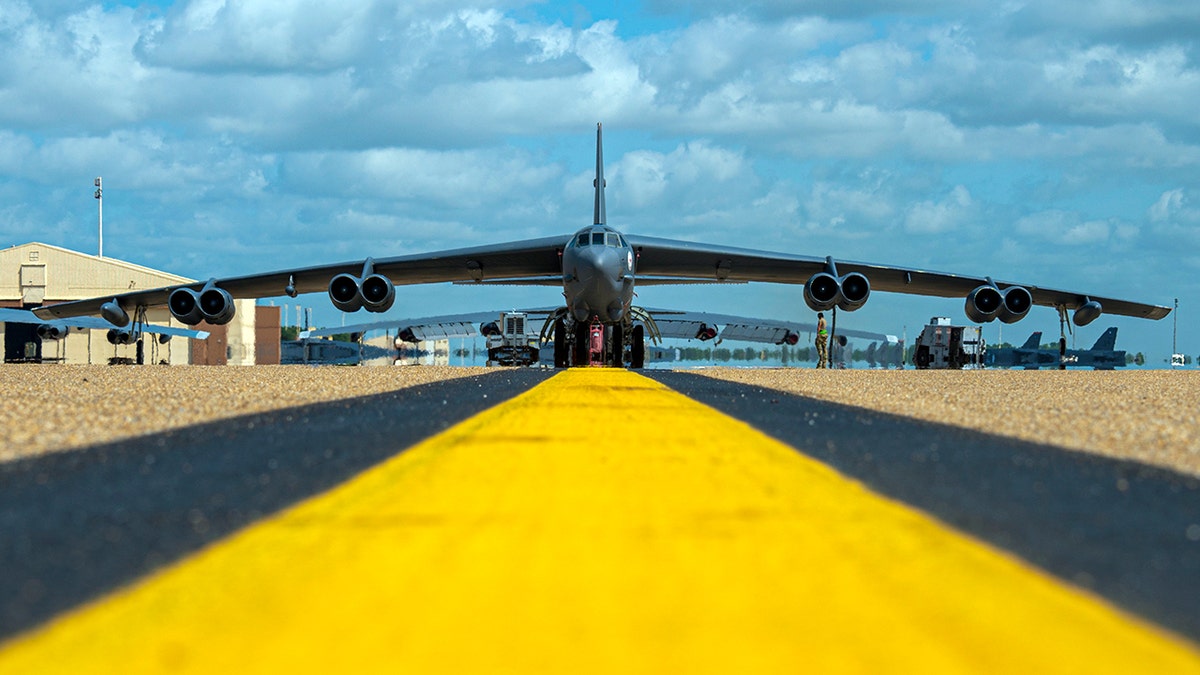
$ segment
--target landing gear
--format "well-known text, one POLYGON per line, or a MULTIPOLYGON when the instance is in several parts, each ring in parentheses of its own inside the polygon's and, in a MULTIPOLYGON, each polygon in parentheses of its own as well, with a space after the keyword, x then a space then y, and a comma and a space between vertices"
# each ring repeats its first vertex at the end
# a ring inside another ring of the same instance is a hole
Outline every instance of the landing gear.
POLYGON ((644 328, 642 324, 638 324, 633 327, 631 339, 631 344, 630 367, 634 369, 640 369, 644 368, 645 356, 645 351, 644 328))
POLYGON ((569 366, 568 349, 565 322, 561 319, 556 319, 554 323, 554 368, 565 368, 569 366))
POLYGON ((578 366, 590 365, 589 344, 589 337, 590 327, 588 323, 582 322, 575 323, 574 338, 573 361, 571 365, 578 366))
POLYGON ((623 324, 617 323, 612 326, 611 331, 611 338, 610 361, 611 365, 618 368, 624 366, 624 328, 623 324))
POLYGON ((542 345, 553 340, 554 348, 554 368, 591 366, 628 367, 638 369, 643 368, 645 363, 645 342, 647 329, 657 336, 658 332, 651 317, 639 308, 633 308, 638 314, 635 322, 606 325, 594 316, 588 321, 576 321, 564 307, 551 314, 543 325, 540 335, 542 345))

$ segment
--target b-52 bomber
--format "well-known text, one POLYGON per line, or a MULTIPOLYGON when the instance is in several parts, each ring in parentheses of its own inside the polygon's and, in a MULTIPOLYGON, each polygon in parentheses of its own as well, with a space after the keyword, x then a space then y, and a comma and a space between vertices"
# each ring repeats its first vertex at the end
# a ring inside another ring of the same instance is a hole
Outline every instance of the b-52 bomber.
POLYGON ((633 304, 635 285, 762 282, 802 285, 802 296, 812 311, 855 310, 866 304, 872 290, 929 296, 965 298, 965 312, 971 321, 1012 323, 1024 317, 1034 304, 1056 308, 1062 317, 1070 310, 1077 325, 1087 325, 1105 313, 1159 320, 1170 313, 1168 307, 1101 297, 1088 293, 995 281, 991 277, 950 274, 923 270, 628 234, 608 225, 606 218, 601 125, 597 125, 593 223, 573 234, 417 254, 283 270, 119 294, 43 307, 34 312, 45 319, 98 315, 122 329, 148 307, 167 306, 176 319, 187 325, 228 323, 234 316, 234 300, 327 291, 333 306, 345 312, 387 312, 395 303, 397 286, 434 283, 545 285, 559 287, 565 302, 546 319, 553 335, 555 366, 600 365, 643 367, 646 331, 654 338, 652 313, 633 304), (604 332, 603 350, 594 350, 596 329, 604 332))

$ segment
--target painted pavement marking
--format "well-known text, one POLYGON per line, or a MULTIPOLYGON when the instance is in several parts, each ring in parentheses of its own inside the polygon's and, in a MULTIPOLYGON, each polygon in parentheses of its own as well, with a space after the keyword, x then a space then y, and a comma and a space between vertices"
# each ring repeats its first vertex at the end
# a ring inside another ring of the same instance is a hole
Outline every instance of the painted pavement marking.
POLYGON ((130 587, 69 613, 0 647, 0 673, 277 672, 915 672, 1200 672, 1200 655, 1189 644, 867 489, 743 424, 630 371, 577 369, 561 373, 526 393, 473 417, 318 497, 258 523, 130 587))

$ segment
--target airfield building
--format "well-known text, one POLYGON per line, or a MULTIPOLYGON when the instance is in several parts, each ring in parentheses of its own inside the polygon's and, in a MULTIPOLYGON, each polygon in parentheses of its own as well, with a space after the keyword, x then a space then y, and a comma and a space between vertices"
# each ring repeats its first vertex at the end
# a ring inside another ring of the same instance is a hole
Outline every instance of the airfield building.
MULTIPOLYGON (((25 309, 139 289, 146 289, 191 282, 186 278, 108 257, 99 257, 47 244, 33 242, 0 249, 0 307, 25 309)), ((212 333, 208 339, 201 341, 177 337, 164 342, 149 334, 143 338, 144 363, 153 364, 251 365, 257 363, 279 363, 279 307, 256 307, 253 300, 238 300, 236 318, 226 326, 212 326, 202 323, 197 328, 212 333)), ((0 322, 0 334, 4 347, 4 362, 56 362, 72 364, 98 364, 135 362, 137 345, 111 345, 106 330, 72 328, 62 339, 39 339, 36 324, 0 322)), ((157 325, 181 326, 164 307, 146 312, 148 321, 157 325)))

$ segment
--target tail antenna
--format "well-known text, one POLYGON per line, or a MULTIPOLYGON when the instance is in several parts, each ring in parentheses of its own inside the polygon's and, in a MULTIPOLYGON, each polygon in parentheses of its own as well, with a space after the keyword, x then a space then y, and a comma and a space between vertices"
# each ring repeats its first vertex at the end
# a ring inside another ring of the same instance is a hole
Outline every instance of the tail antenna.
POLYGON ((597 132, 596 169, 596 177, 594 181, 595 193, 594 220, 594 224, 599 225, 606 225, 605 200, 604 195, 605 181, 603 173, 602 134, 602 124, 597 123, 597 132))

